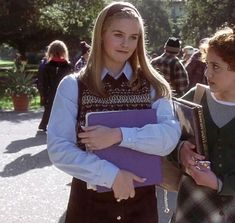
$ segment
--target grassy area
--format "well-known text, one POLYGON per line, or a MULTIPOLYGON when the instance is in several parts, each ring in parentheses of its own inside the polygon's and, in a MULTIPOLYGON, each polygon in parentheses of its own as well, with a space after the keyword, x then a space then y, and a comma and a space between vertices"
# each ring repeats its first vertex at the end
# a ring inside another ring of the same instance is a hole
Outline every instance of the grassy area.
MULTIPOLYGON (((2 95, 0 95, 0 110, 14 110, 13 105, 13 103, 11 97, 6 96, 2 95)), ((32 98, 32 100, 30 102, 30 108, 28 109, 33 110, 40 108, 41 107, 40 102, 40 97, 38 94, 36 97, 32 98)))
POLYGON ((12 61, 0 60, 0 67, 9 67, 14 65, 14 61, 12 61))
MULTIPOLYGON (((0 60, 0 69, 1 71, 1 68, 6 69, 13 68, 14 64, 14 61, 0 60)), ((38 66, 40 65, 36 64, 27 64, 26 67, 26 69, 33 72, 37 72, 38 70, 38 66)))

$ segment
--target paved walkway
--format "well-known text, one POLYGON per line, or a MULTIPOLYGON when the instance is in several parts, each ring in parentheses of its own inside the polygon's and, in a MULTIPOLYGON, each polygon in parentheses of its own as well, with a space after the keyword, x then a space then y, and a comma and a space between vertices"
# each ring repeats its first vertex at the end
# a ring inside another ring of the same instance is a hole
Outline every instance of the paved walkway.
MULTIPOLYGON (((37 110, 24 113, 8 112, 4 112, 0 111, 0 223, 63 223, 67 203, 69 194, 71 177, 60 171, 53 166, 49 160, 46 148, 46 133, 37 133, 37 127, 40 121, 42 114, 42 110, 37 110)), ((164 208, 162 202, 163 198, 161 189, 158 192, 160 223, 167 223, 170 215, 163 212, 164 208)), ((174 204, 176 195, 170 192, 169 197, 170 208, 174 207, 174 204)))

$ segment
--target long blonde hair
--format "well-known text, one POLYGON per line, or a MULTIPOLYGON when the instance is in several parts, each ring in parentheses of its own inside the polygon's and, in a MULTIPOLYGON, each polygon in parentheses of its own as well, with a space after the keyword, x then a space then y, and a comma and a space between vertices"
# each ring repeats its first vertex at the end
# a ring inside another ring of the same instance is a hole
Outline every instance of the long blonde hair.
POLYGON ((101 72, 103 67, 102 60, 102 35, 104 31, 110 24, 113 19, 126 18, 135 19, 139 21, 140 27, 140 34, 137 45, 136 49, 128 61, 129 61, 132 67, 133 71, 133 77, 131 81, 131 86, 134 82, 138 89, 138 84, 136 85, 136 83, 140 82, 139 69, 145 77, 157 91, 157 96, 160 97, 164 96, 170 98, 171 96, 171 90, 169 85, 165 79, 152 67, 148 58, 147 53, 145 47, 145 34, 143 21, 138 11, 131 3, 125 2, 114 2, 105 7, 99 14, 96 20, 93 32, 91 49, 89 58, 87 64, 86 68, 80 73, 80 78, 93 92, 94 93, 101 96, 106 96, 101 79, 101 72))
POLYGON ((49 60, 53 58, 54 57, 60 58, 64 58, 65 60, 69 61, 69 59, 68 50, 66 45, 63 41, 57 40, 55 40, 49 44, 46 54, 47 60, 49 60))

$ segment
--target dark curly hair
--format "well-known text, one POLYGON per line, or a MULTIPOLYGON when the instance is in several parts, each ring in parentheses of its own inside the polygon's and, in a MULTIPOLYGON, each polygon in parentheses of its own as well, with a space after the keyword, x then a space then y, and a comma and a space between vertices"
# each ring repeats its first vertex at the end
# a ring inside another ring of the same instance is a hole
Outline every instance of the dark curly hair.
POLYGON ((208 43, 208 50, 211 49, 213 49, 216 53, 216 54, 222 58, 222 60, 229 64, 229 68, 233 71, 235 71, 235 26, 232 28, 226 27, 219 30, 211 37, 208 43))

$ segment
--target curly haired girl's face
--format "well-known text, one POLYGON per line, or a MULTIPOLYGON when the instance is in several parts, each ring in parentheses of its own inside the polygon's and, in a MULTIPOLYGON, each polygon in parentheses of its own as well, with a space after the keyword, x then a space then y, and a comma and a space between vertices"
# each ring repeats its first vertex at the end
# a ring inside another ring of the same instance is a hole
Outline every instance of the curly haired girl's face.
POLYGON ((218 99, 235 102, 235 71, 232 71, 229 67, 228 63, 222 60, 222 59, 213 49, 209 49, 206 60, 207 62, 207 69, 205 73, 205 77, 206 75, 208 82, 209 87, 210 85, 210 90, 215 93, 218 97, 218 99))
POLYGON ((118 67, 123 66, 126 61, 128 60, 135 50, 136 49, 140 33, 140 27, 139 22, 135 19, 120 18, 118 19, 113 19, 113 20, 107 28, 103 34, 102 38, 103 48, 103 52, 104 66, 109 67, 118 67))

